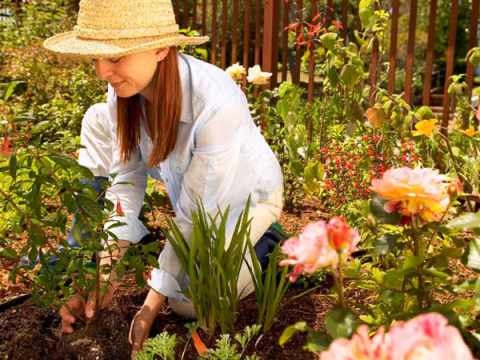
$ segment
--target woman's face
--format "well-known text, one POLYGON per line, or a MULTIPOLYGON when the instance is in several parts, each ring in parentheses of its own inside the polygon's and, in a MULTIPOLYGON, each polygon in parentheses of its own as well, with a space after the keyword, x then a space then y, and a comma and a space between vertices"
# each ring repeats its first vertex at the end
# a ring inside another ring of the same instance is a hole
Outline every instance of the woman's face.
POLYGON ((151 100, 153 77, 159 61, 163 60, 168 53, 169 47, 162 49, 157 49, 131 54, 123 57, 104 59, 94 59, 93 64, 100 79, 105 80, 114 88, 117 95, 122 98, 127 98, 139 94, 148 100, 151 100))

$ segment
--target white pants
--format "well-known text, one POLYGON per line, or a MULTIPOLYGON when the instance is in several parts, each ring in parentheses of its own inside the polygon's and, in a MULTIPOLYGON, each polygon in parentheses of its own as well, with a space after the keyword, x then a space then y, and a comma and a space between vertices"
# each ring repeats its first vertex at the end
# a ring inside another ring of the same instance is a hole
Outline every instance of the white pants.
MULTIPOLYGON (((110 165, 112 161, 113 135, 111 131, 107 103, 100 103, 89 108, 84 117, 82 122, 81 137, 81 144, 86 148, 80 149, 79 156, 79 163, 84 166, 90 169, 95 176, 101 176, 108 177, 109 173, 110 165)), ((271 225, 279 220, 283 205, 282 202, 283 188, 280 188, 270 196, 268 200, 259 202, 250 212, 251 226, 250 238, 254 246, 271 225)), ((237 286, 238 293, 242 299, 251 294, 254 290, 252 279, 248 268, 245 261, 240 272, 237 286)), ((188 302, 171 299, 170 304, 173 311, 182 316, 196 318, 192 302, 188 302)), ((251 256, 247 253, 246 260, 251 264, 251 256)))

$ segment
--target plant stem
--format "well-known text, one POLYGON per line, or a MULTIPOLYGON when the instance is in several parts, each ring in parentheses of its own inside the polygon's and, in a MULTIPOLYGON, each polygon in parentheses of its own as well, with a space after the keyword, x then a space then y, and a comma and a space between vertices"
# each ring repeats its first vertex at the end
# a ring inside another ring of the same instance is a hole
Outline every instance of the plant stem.
POLYGON ((335 273, 336 272, 332 271, 334 275, 334 282, 336 286, 338 295, 339 297, 339 305, 341 308, 345 308, 344 298, 343 289, 343 282, 342 261, 342 252, 338 252, 339 257, 338 272, 338 279, 336 275, 335 277, 335 273))
MULTIPOLYGON (((417 293, 418 302, 420 310, 424 309, 423 308, 423 300, 425 293, 426 295, 425 281, 423 275, 423 269, 421 263, 417 268, 419 284, 418 287, 418 295, 417 293)), ((414 243, 414 254, 417 258, 420 252, 420 245, 419 240, 416 235, 416 229, 415 225, 416 217, 412 214, 411 213, 412 229, 412 236, 414 243)))

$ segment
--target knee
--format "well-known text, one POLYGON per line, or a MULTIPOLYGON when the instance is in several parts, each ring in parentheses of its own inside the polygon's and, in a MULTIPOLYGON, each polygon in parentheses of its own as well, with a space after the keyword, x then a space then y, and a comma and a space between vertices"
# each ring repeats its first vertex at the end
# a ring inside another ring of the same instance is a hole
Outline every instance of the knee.
POLYGON ((109 116, 108 107, 107 103, 97 103, 90 107, 86 112, 83 118, 82 123, 82 132, 92 129, 98 130, 99 129, 104 129, 104 131, 108 131, 110 125, 109 122, 109 116))
POLYGON ((187 302, 187 301, 180 300, 174 299, 169 299, 169 305, 173 312, 180 316, 195 319, 197 319, 197 316, 192 301, 187 302))

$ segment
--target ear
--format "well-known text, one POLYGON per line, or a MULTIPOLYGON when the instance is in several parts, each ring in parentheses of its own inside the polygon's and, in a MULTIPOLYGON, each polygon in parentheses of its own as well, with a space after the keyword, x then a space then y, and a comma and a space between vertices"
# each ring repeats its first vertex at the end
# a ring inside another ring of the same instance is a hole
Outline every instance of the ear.
POLYGON ((158 62, 162 61, 167 55, 168 55, 170 47, 167 47, 165 48, 156 49, 155 51, 155 55, 158 62))

